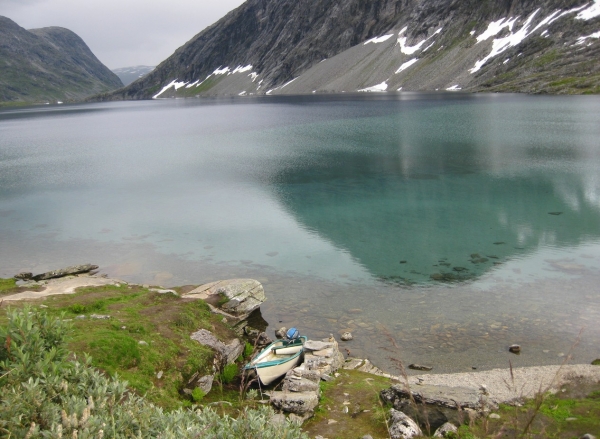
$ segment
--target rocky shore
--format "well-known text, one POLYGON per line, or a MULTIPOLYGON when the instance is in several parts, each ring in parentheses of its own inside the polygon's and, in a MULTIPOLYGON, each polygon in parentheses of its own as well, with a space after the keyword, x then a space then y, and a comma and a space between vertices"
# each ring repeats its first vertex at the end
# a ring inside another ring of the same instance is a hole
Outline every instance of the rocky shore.
MULTIPOLYGON (((302 423, 314 415, 321 397, 321 382, 334 382, 343 370, 356 371, 390 380, 390 387, 379 392, 381 400, 391 405, 389 432, 392 438, 407 438, 422 435, 424 426, 435 432, 434 437, 444 437, 467 420, 492 416, 500 404, 518 405, 542 392, 557 392, 570 383, 600 383, 600 367, 586 364, 498 369, 451 374, 393 375, 378 368, 367 359, 354 358, 349 355, 350 351, 339 346, 353 339, 352 333, 344 332, 339 341, 332 335, 327 339, 306 341, 304 359, 301 365, 293 369, 273 388, 264 389, 270 403, 281 414, 302 423)), ((188 300, 204 300, 212 312, 223 317, 223 321, 231 325, 240 338, 221 340, 205 328, 192 333, 190 338, 210 348, 216 353, 214 371, 235 362, 244 350, 244 339, 249 340, 258 348, 272 341, 262 328, 253 327, 248 320, 266 299, 264 288, 258 281, 250 279, 232 279, 205 284, 179 294, 173 289, 145 286, 150 291, 162 294, 174 294, 188 300)), ((127 284, 122 280, 108 278, 93 272, 98 267, 87 264, 34 276, 30 273, 21 273, 14 277, 21 280, 18 293, 6 295, 0 298, 0 304, 41 299, 54 295, 75 294, 76 288, 127 284)), ((191 395, 196 387, 206 394, 210 392, 215 375, 193 375, 183 392, 191 395)), ((428 371, 430 367, 411 364, 412 369, 428 371)), ((348 394, 348 405, 341 409, 347 413, 353 395, 348 394)), ((286 328, 280 328, 274 335, 279 338, 286 328)))

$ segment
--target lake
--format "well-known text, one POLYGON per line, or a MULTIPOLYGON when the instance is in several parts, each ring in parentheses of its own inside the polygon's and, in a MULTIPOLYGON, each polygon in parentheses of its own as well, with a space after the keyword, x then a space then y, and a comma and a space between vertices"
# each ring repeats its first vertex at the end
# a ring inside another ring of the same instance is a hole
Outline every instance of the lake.
POLYGON ((563 96, 478 95, 457 93, 400 93, 234 99, 192 99, 30 107, 0 110, 0 278, 22 271, 40 272, 86 262, 100 265, 102 272, 131 282, 168 286, 194 284, 235 277, 254 277, 264 284, 268 299, 261 309, 270 329, 295 326, 313 338, 351 330, 355 340, 342 345, 355 356, 366 356, 383 369, 394 372, 392 358, 434 366, 436 372, 454 372, 514 365, 560 364, 571 349, 576 363, 600 358, 600 98, 595 96, 563 96), (522 355, 508 354, 508 345, 522 344, 522 355))

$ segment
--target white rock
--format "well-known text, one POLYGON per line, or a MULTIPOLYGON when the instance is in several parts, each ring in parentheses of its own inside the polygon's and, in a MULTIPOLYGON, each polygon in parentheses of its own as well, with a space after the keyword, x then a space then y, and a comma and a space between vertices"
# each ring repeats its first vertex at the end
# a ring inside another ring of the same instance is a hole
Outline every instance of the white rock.
POLYGON ((410 439, 416 436, 422 436, 423 434, 421 430, 414 420, 413 420, 405 414, 392 408, 390 411, 391 416, 390 427, 389 431, 391 439, 410 439))

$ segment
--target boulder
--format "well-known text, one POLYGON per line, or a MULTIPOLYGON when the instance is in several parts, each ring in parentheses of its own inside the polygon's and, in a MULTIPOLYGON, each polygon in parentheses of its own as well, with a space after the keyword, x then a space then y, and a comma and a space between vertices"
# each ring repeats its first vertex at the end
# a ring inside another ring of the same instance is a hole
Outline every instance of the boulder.
POLYGON ((339 350, 338 344, 335 340, 331 341, 318 341, 308 340, 305 344, 304 364, 306 369, 316 371, 320 376, 327 375, 331 375, 340 368, 344 362, 344 358, 342 354, 339 350))
POLYGON ((456 437, 451 435, 457 435, 458 433, 458 429, 454 424, 447 422, 446 422, 436 430, 433 436, 435 438, 441 438, 454 437, 456 437))
POLYGON ((276 391, 271 393, 270 402, 274 407, 285 412, 292 413, 299 415, 313 414, 315 408, 318 404, 318 396, 316 392, 294 392, 276 391))
POLYGON ((223 365, 228 364, 232 364, 242 353, 244 349, 244 344, 242 344, 240 340, 236 338, 227 344, 226 344, 219 340, 209 331, 204 329, 201 329, 190 336, 193 340, 197 341, 203 345, 210 347, 217 352, 223 365))
POLYGON ((344 341, 349 341, 353 339, 353 337, 351 333, 349 332, 344 332, 341 336, 341 340, 344 341))
POLYGON ((287 329, 286 327, 282 327, 276 330, 275 331, 275 335, 277 339, 283 339, 286 337, 287 329))
POLYGON ((392 408, 390 411, 390 426, 389 431, 391 439, 409 439, 418 436, 422 436, 423 434, 417 423, 404 413, 392 408))
POLYGON ((22 280, 29 280, 33 278, 33 274, 30 272, 22 272, 12 276, 15 278, 13 279, 22 280))
POLYGON ((212 386, 214 379, 214 375, 207 375, 202 377, 197 380, 196 387, 198 387, 206 394, 208 394, 212 388, 212 386))
POLYGON ((99 268, 97 265, 86 264, 82 265, 71 266, 61 269, 51 271, 33 276, 32 279, 36 281, 45 280, 56 278, 64 277, 70 275, 86 273, 99 268))
POLYGON ((192 298, 205 300, 211 307, 213 311, 218 312, 234 320, 244 320, 265 301, 265 295, 263 287, 261 283, 252 279, 231 279, 205 284, 183 295, 182 298, 192 298))
POLYGON ((400 410, 418 421, 422 425, 428 424, 433 431, 448 421, 458 425, 462 424, 467 412, 472 411, 473 413, 487 407, 496 408, 475 388, 426 385, 421 385, 415 390, 406 389, 401 383, 384 390, 380 394, 383 400, 392 404, 395 409, 400 410))

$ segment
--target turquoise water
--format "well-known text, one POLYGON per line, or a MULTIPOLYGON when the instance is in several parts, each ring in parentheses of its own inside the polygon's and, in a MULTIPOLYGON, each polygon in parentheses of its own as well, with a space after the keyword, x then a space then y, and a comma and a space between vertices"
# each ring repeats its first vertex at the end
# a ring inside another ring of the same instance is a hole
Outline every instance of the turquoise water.
POLYGON ((349 345, 354 355, 367 355, 384 368, 391 368, 388 354, 379 347, 387 336, 399 340, 406 362, 430 362, 444 372, 506 365, 509 358, 518 364, 550 364, 559 362, 584 327, 577 354, 580 362, 599 357, 600 299, 598 292, 600 254, 600 99, 596 97, 553 97, 409 93, 383 96, 364 95, 218 100, 184 100, 41 107, 0 111, 0 277, 22 271, 39 272, 85 261, 99 264, 104 272, 130 281, 168 285, 195 284, 228 277, 256 277, 265 284, 268 298, 262 313, 273 328, 279 324, 303 326, 310 335, 323 336, 349 328, 356 336, 349 345), (524 355, 507 357, 505 346, 522 342, 524 355))

